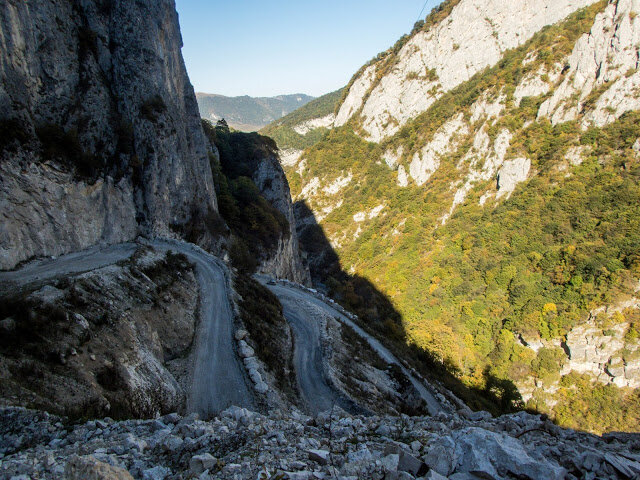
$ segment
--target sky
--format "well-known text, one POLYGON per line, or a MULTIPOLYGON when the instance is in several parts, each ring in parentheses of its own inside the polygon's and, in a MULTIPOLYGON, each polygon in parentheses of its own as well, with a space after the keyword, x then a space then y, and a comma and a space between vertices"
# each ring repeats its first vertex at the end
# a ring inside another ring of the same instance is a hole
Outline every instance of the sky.
POLYGON ((405 33, 409 33, 417 20, 425 17, 441 0, 406 0, 273 0, 261 2, 253 0, 176 0, 184 43, 183 54, 191 81, 196 91, 233 96, 273 96, 283 94, 302 93, 319 96, 345 86, 356 71, 378 53, 390 47, 405 33))

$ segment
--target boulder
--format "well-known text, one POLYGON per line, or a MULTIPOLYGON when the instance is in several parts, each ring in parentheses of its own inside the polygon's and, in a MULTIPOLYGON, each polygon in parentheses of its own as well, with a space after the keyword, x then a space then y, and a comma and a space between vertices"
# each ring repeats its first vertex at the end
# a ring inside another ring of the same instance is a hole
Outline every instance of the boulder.
POLYGON ((217 459, 208 453, 204 453, 204 454, 193 456, 190 461, 189 465, 190 471, 194 474, 199 475, 205 471, 212 469, 213 467, 217 465, 217 459))
POLYGON ((473 421, 487 421, 492 419, 492 415, 488 412, 484 411, 478 411, 476 412, 472 412, 472 413, 468 415, 468 418, 473 421))
POLYGON ((447 480, 447 477, 444 476, 440 474, 433 470, 430 470, 427 474, 420 478, 423 480, 447 480))
POLYGON ((453 452, 455 448, 455 443, 451 437, 446 436, 438 439, 438 443, 434 444, 431 444, 427 454, 422 457, 422 459, 429 468, 445 476, 449 475, 453 470, 455 465, 454 464, 453 452))
POLYGON ((133 480, 133 478, 126 470, 102 462, 91 456, 79 457, 81 456, 73 456, 67 463, 64 470, 65 480, 133 480))
POLYGON ((399 458, 399 454, 388 454, 381 459, 382 465, 387 472, 395 472, 398 470, 399 458))
POLYGON ((455 472, 470 473, 488 479, 502 479, 504 473, 521 478, 533 480, 541 480, 557 478, 563 478, 566 473, 565 469, 543 458, 533 458, 518 440, 512 437, 475 427, 470 427, 454 433, 456 464, 455 472))
POLYGON ((170 469, 166 467, 161 466, 157 466, 144 470, 142 476, 143 480, 163 480, 167 477, 172 473, 170 469))
POLYGON ((410 454, 408 451, 397 444, 391 443, 386 446, 384 452, 385 456, 394 454, 398 454, 398 459, 397 470, 409 473, 415 476, 419 476, 425 474, 428 470, 428 466, 422 461, 410 454))
POLYGON ((309 458, 310 460, 315 462, 321 465, 327 465, 330 460, 330 452, 325 450, 316 449, 308 450, 309 458))
POLYGON ((239 347, 238 351, 241 358, 247 358, 255 356, 255 351, 243 340, 242 339, 239 343, 239 347))
POLYGON ((621 456, 610 453, 606 453, 604 456, 604 459, 619 472, 623 475, 628 478, 640 478, 640 462, 635 461, 625 458, 621 456))

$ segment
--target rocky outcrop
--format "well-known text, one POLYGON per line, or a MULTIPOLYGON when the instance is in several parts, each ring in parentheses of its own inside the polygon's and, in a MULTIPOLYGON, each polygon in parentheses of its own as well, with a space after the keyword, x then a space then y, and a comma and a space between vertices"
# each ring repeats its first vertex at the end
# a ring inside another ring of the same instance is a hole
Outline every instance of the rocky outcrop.
POLYGON ((409 171, 411 176, 418 185, 422 185, 428 181, 431 176, 439 168, 441 159, 445 155, 453 150, 458 145, 453 136, 460 135, 464 135, 468 133, 468 128, 465 122, 462 113, 449 121, 435 134, 433 139, 419 152, 416 152, 410 165, 409 171))
POLYGON ((0 409, 0 425, 4 434, 0 440, 0 454, 3 458, 0 473, 4 478, 62 478, 64 472, 81 467, 88 471, 102 470, 119 475, 108 478, 127 478, 124 469, 134 478, 145 479, 166 478, 307 480, 327 478, 360 479, 366 480, 386 478, 401 479, 459 480, 479 478, 497 480, 516 478, 539 480, 570 478, 593 478, 606 479, 635 478, 640 474, 639 439, 634 435, 608 434, 603 438, 557 427, 540 416, 522 412, 493 419, 485 412, 472 415, 473 419, 441 413, 433 417, 353 417, 337 411, 308 417, 294 411, 286 415, 276 411, 266 416, 232 406, 210 422, 172 414, 146 421, 97 420, 65 427, 57 417, 21 409, 0 409))
POLYGON ((0 327, 2 339, 0 343, 0 403, 5 404, 29 406, 76 418, 103 416, 148 418, 158 414, 184 409, 190 374, 189 356, 195 335, 198 300, 198 288, 192 265, 183 257, 171 254, 163 255, 142 247, 131 259, 78 275, 69 275, 61 282, 53 280, 24 291, 14 297, 4 296, 0 327))
POLYGON ((136 209, 131 180, 124 178, 117 181, 109 176, 91 182, 75 180, 72 174, 63 170, 56 163, 48 162, 43 164, 29 163, 23 166, 13 162, 0 163, 0 196, 3 207, 0 211, 0 269, 10 268, 23 259, 41 255, 58 255, 99 241, 120 242, 135 237, 138 230, 136 222, 136 209))
POLYGON ((258 269, 262 273, 271 274, 278 278, 285 278, 304 285, 310 285, 310 274, 308 268, 302 261, 296 228, 296 220, 294 214, 289 185, 279 160, 276 156, 268 156, 260 161, 256 170, 251 177, 262 194, 278 211, 284 215, 289 224, 289 234, 279 239, 276 251, 264 260, 258 269))
POLYGON ((574 328, 569 332, 565 343, 568 356, 568 360, 560 374, 565 375, 573 371, 591 375, 598 381, 606 384, 611 383, 621 387, 640 388, 640 345, 636 342, 625 340, 625 335, 631 326, 625 322, 617 324, 607 329, 600 328, 592 321, 574 328))
MULTIPOLYGON (((564 340, 556 339, 550 340, 520 336, 519 340, 522 345, 538 353, 543 349, 550 349, 564 353, 559 369, 560 378, 573 372, 586 375, 596 382, 607 385, 611 384, 619 387, 640 388, 640 342, 634 332, 634 324, 626 318, 635 315, 640 307, 640 300, 634 298, 606 307, 601 307, 591 312, 588 320, 570 329, 564 340)), ((542 379, 528 379, 518 386, 525 401, 529 400, 537 390, 537 394, 544 396, 547 404, 555 404, 554 395, 558 391, 559 377, 553 377, 546 380, 542 379)))
MULTIPOLYGON (((442 221, 443 225, 450 217, 456 208, 463 203, 475 184, 494 178, 498 170, 504 163, 509 146, 513 135, 509 130, 505 129, 501 130, 493 141, 493 143, 487 132, 486 126, 478 130, 474 138, 473 145, 461 161, 459 167, 462 165, 469 165, 467 174, 463 184, 456 191, 454 195, 453 202, 448 213, 443 216, 442 221)), ((452 184, 452 187, 457 187, 457 184, 452 184)))
POLYGON ((502 57, 505 51, 523 44, 546 25, 554 24, 579 8, 592 4, 596 0, 557 0, 504 2, 499 0, 461 0, 446 19, 428 29, 415 34, 400 50, 391 67, 378 81, 374 81, 376 64, 371 65, 355 81, 337 116, 336 126, 342 125, 358 111, 362 105, 361 118, 368 140, 378 142, 394 134, 408 121, 428 109, 441 95, 468 80, 484 68, 495 65, 502 57))
POLYGON ((577 119, 582 115, 582 124, 586 127, 590 125, 602 126, 612 122, 628 111, 637 110, 640 106, 637 90, 640 85, 639 61, 640 21, 637 17, 640 12, 640 3, 636 0, 617 0, 611 2, 603 13, 598 15, 590 33, 583 36, 576 44, 568 61, 568 71, 563 82, 555 91, 552 97, 540 107, 539 117, 549 117, 554 124, 577 119))
POLYGON ((351 87, 345 99, 341 105, 334 123, 336 127, 342 126, 362 107, 365 95, 370 89, 374 81, 376 73, 376 65, 371 65, 365 69, 362 73, 355 81, 351 87))
POLYGON ((497 198, 507 195, 510 196, 518 184, 527 180, 531 166, 531 161, 526 158, 516 158, 516 159, 505 161, 497 174, 497 183, 498 189, 497 198))
POLYGON ((313 130, 320 128, 328 128, 332 127, 335 121, 335 114, 330 114, 326 116, 305 121, 295 126, 293 130, 297 133, 304 136, 305 135, 313 130))
POLYGON ((2 175, 0 182, 2 217, 0 268, 9 268, 30 256, 58 254, 100 242, 115 242, 135 237, 140 232, 167 235, 186 226, 194 218, 216 209, 216 199, 196 101, 181 55, 182 44, 174 1, 164 0, 155 2, 126 0, 115 2, 92 1, 50 2, 8 0, 0 9, 0 124, 8 134, 1 151, 2 175), (42 163, 49 159, 61 168, 42 163))

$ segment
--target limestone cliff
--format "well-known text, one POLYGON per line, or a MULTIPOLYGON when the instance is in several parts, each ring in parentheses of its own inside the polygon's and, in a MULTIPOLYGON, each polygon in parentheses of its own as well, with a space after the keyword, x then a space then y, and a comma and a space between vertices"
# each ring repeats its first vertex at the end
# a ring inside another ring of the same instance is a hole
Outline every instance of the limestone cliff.
POLYGON ((584 126, 602 126, 613 122, 626 112, 640 109, 640 100, 637 92, 640 85, 638 50, 640 43, 640 20, 636 17, 640 9, 640 2, 633 0, 623 0, 610 3, 604 12, 598 16, 590 32, 579 39, 567 63, 567 71, 562 82, 540 109, 539 116, 549 118, 556 124, 580 118, 584 126))
POLYGON ((467 81, 483 69, 497 64, 507 50, 522 45, 545 26, 556 23, 579 8, 592 4, 596 0, 547 0, 506 2, 499 0, 461 0, 443 21, 412 36, 392 59, 384 59, 369 66, 354 82, 337 116, 336 125, 341 126, 358 112, 368 140, 378 142, 394 134, 409 120, 424 112, 444 93, 467 81))
POLYGON ((252 177, 264 197, 281 213, 285 216, 289 224, 288 235, 279 239, 276 251, 263 260, 259 268, 261 272, 271 274, 278 278, 288 279, 304 285, 311 285, 309 269, 303 262, 300 249, 296 224, 288 181, 276 155, 272 155, 265 158, 260 162, 252 177))
POLYGON ((306 285, 310 283, 310 275, 301 255, 289 184, 280 162, 280 155, 275 143, 271 138, 254 133, 247 133, 230 130, 222 121, 215 125, 204 119, 203 126, 207 139, 219 152, 211 157, 211 163, 220 202, 220 214, 230 227, 231 239, 231 253, 238 251, 238 245, 247 252, 245 256, 253 257, 251 271, 254 267, 260 272, 306 285))
POLYGON ((100 242, 118 242, 143 233, 166 235, 187 229, 193 217, 200 218, 217 208, 207 152, 193 89, 188 79, 181 53, 182 42, 173 0, 147 1, 128 0, 51 2, 8 0, 0 8, 0 126, 2 130, 0 196, 0 268, 9 268, 32 256, 59 254, 100 242))

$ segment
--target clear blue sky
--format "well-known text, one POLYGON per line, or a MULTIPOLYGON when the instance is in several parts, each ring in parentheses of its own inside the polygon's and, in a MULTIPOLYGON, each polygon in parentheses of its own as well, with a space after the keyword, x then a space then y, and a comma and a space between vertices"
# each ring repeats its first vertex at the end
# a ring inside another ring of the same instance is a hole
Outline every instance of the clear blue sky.
MULTIPOLYGON (((272 0, 261 2, 253 0, 176 0, 184 42, 183 53, 191 80, 197 91, 227 95, 273 96, 278 94, 303 93, 318 96, 346 85, 351 77, 365 62, 392 45, 404 34, 410 32, 426 0, 272 0)), ((428 0, 423 17, 441 0, 428 0)))

